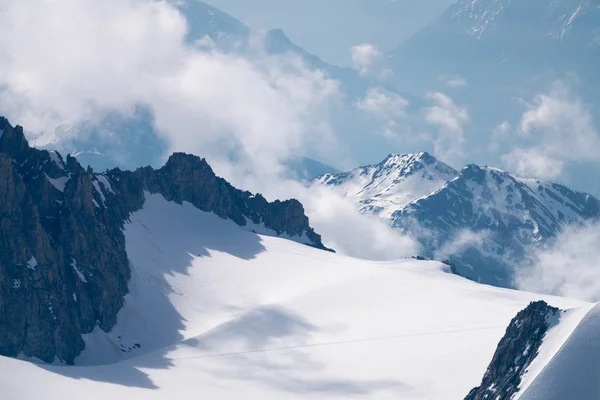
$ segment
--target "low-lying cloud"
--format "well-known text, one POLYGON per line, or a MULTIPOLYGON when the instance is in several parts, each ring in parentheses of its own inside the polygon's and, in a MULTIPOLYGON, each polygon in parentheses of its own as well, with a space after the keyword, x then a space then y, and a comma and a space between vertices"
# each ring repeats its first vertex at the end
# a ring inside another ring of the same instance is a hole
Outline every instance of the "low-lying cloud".
POLYGON ((471 230, 462 230, 455 234, 453 238, 447 242, 438 250, 434 253, 434 259, 441 260, 445 260, 453 256, 455 257, 459 256, 467 250, 473 247, 477 248, 481 248, 488 239, 490 235, 489 231, 480 231, 476 232, 471 230))
POLYGON ((516 279, 517 288, 535 292, 552 294, 596 302, 600 300, 600 242, 600 221, 580 226, 569 226, 545 247, 531 250, 529 262, 517 270, 516 279))

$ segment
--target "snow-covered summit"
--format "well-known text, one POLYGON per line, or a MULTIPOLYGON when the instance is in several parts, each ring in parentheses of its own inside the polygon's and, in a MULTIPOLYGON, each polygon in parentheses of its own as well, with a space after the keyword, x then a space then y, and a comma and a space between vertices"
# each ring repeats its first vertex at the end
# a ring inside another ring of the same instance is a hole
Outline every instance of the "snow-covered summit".
POLYGON ((392 227, 406 231, 421 243, 423 256, 452 262, 460 274, 475 280, 495 285, 511 287, 514 270, 525 261, 528 250, 533 246, 542 245, 562 231, 566 225, 577 224, 600 217, 600 201, 589 194, 577 192, 557 183, 517 177, 497 168, 469 165, 458 172, 426 153, 391 155, 378 164, 362 167, 345 173, 324 175, 313 181, 314 185, 330 186, 356 201, 357 206, 363 213, 372 214, 387 221, 392 227))
POLYGON ((414 200, 431 193, 439 188, 447 181, 457 176, 458 172, 449 166, 441 162, 426 152, 410 154, 391 154, 380 163, 361 167, 348 172, 335 174, 326 174, 313 180, 313 184, 330 186, 335 188, 347 196, 355 198, 361 204, 361 211, 375 213, 386 219, 391 218, 392 214, 414 200))

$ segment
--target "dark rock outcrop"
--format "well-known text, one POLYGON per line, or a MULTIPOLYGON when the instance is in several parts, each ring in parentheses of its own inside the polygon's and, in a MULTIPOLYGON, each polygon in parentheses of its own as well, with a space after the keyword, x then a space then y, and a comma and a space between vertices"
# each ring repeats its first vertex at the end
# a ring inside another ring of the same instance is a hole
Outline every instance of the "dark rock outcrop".
POLYGON ((464 400, 510 400, 517 392, 523 375, 532 361, 536 358, 540 346, 548 330, 560 317, 559 309, 550 306, 543 301, 531 302, 525 309, 519 312, 509 325, 504 336, 501 340, 479 387, 473 389, 464 400))
POLYGON ((144 203, 144 192, 159 193, 168 200, 180 203, 186 200, 200 209, 232 220, 239 225, 258 224, 278 235, 286 235, 308 245, 324 249, 321 239, 310 226, 301 204, 295 200, 268 202, 264 197, 235 189, 223 179, 216 176, 205 160, 187 154, 173 154, 163 168, 156 170, 146 167, 133 172, 115 169, 100 175, 82 167, 75 158, 68 156, 64 159, 57 153, 30 148, 20 126, 12 127, 6 119, 0 117, 0 355, 36 357, 46 362, 58 360, 71 364, 85 346, 81 335, 93 331, 96 326, 107 332, 116 324, 117 314, 122 307, 130 272, 122 229, 130 214, 142 208, 144 203))

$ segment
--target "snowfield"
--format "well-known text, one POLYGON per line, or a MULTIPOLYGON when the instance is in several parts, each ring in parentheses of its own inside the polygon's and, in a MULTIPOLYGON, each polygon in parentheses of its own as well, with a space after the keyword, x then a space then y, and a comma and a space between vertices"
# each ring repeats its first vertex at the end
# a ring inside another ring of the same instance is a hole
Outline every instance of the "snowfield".
MULTIPOLYGON (((202 212, 188 203, 181 205, 164 200, 160 195, 148 195, 143 209, 132 216, 125 229, 128 252, 132 267, 130 290, 116 326, 109 334, 98 330, 86 336, 87 347, 74 366, 46 365, 0 357, 0 386, 3 400, 48 398, 73 399, 309 399, 461 399, 479 383, 510 320, 531 301, 541 299, 561 309, 591 306, 577 301, 483 286, 444 272, 444 265, 433 261, 400 260, 392 262, 371 262, 322 251, 286 239, 257 235, 211 213, 202 212)), ((566 342, 558 356, 571 344, 580 328, 564 329, 556 340, 566 342)), ((594 333, 580 332, 585 337, 599 336, 600 327, 594 333)), ((569 313, 588 320, 584 311, 569 313)), ((547 373, 544 369, 529 390, 547 373)), ((595 318, 585 326, 598 325, 595 318)), ((570 323, 574 326, 579 322, 573 316, 570 323)))

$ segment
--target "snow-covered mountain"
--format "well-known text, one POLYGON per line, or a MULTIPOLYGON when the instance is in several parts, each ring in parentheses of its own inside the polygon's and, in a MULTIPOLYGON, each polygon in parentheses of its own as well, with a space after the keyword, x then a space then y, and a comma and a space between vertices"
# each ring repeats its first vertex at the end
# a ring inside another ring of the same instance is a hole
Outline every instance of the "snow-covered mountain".
MULTIPOLYGON (((236 189, 223 179, 216 176, 206 161, 198 157, 181 153, 173 154, 161 169, 146 167, 131 171, 115 169, 99 174, 90 169, 84 169, 74 157, 68 156, 64 160, 58 152, 38 150, 29 146, 21 127, 10 125, 6 119, 0 118, 0 354, 11 356, 22 354, 49 362, 56 359, 70 364, 86 346, 81 336, 97 328, 108 332, 114 327, 118 313, 123 306, 131 274, 123 230, 131 214, 142 208, 149 196, 156 195, 178 204, 185 203, 251 231, 283 237, 323 249, 321 239, 310 226, 301 204, 296 200, 268 202, 264 197, 236 189)), ((197 246, 186 250, 196 255, 204 254, 197 246)))
MULTIPOLYGON (((570 359, 587 349, 587 369, 576 378, 589 390, 596 382, 597 364, 593 366, 596 316, 587 313, 592 305, 578 301, 480 285, 453 274, 445 263, 410 258, 386 263, 361 260, 325 251, 320 238, 311 228, 298 201, 268 202, 263 197, 236 189, 214 174, 204 159, 175 153, 161 170, 146 167, 133 171, 113 170, 100 174, 82 168, 75 158, 29 147, 21 127, 14 127, 0 117, 0 361, 2 398, 6 400, 47 398, 86 399, 124 398, 133 399, 197 398, 199 392, 209 399, 333 399, 357 396, 367 399, 459 399, 478 383, 510 319, 530 302, 542 300, 561 309, 571 309, 567 323, 529 338, 541 354, 528 364, 541 374, 524 376, 523 383, 533 382, 527 392, 548 388, 545 365, 560 369, 562 364, 548 362, 553 354, 570 359), (570 329, 580 320, 584 328, 570 329), (556 343, 566 343, 559 353, 556 343)), ((426 180, 438 173, 456 172, 425 154, 388 161, 406 173, 426 180)))
MULTIPOLYGON (((405 81, 408 85, 411 79, 430 84, 442 74, 459 74, 476 86, 487 83, 486 88, 500 88, 504 85, 509 85, 505 90, 515 90, 522 84, 531 85, 533 77, 546 73, 560 74, 567 72, 579 73, 584 81, 598 82, 593 72, 600 55, 599 37, 600 5, 597 0, 460 0, 447 9, 445 13, 412 38, 395 49, 391 57, 392 64, 396 70, 413 73, 405 81)), ((403 79, 403 74, 396 74, 397 79, 403 79)))
MULTIPOLYGON (((460 0, 451 6, 439 17, 410 39, 402 43, 389 53, 389 68, 394 71, 392 83, 401 90, 417 94, 439 91, 449 94, 455 102, 467 108, 471 119, 466 130, 469 145, 479 148, 490 145, 490 135, 503 121, 507 121, 514 127, 518 127, 528 104, 539 95, 560 96, 554 92, 559 87, 581 101, 589 111, 596 127, 600 121, 600 75, 597 71, 600 60, 600 3, 596 0, 460 0)), ((600 169, 595 163, 577 160, 566 167, 566 173, 573 178, 573 186, 580 190, 592 190, 597 193, 597 185, 588 183, 590 177, 598 174, 600 169)), ((510 152, 514 143, 524 138, 513 135, 500 149, 491 153, 475 155, 477 163, 490 162, 501 163, 499 155, 510 152)))
POLYGON ((332 187, 346 196, 352 197, 358 201, 362 212, 374 213, 385 219, 392 219, 392 214, 409 203, 438 189, 445 183, 458 175, 457 171, 426 153, 426 152, 414 154, 391 154, 382 163, 361 167, 345 173, 325 174, 313 180, 313 184, 332 187))
POLYGON ((167 201, 161 194, 146 194, 143 207, 131 215, 123 230, 131 272, 127 296, 111 331, 97 330, 83 337, 87 347, 75 361, 75 366, 37 364, 0 356, 2 398, 7 400, 44 398, 85 399, 125 398, 132 399, 196 398, 199 392, 208 399, 336 399, 343 398, 429 400, 462 398, 479 381, 505 329, 515 314, 530 302, 541 299, 563 309, 588 305, 576 301, 484 286, 445 272, 443 263, 410 259, 377 263, 317 250, 285 239, 255 234, 210 212, 204 212, 187 202, 167 201))
POLYGON ((392 226, 412 234, 422 245, 423 256, 452 262, 459 274, 474 280, 494 285, 511 287, 514 268, 526 261, 527 251, 533 246, 539 246, 556 236, 567 224, 576 224, 600 217, 600 201, 590 195, 573 191, 559 184, 531 179, 519 178, 495 168, 468 165, 459 173, 424 152, 412 155, 391 155, 379 164, 361 168, 345 173, 322 176, 314 180, 312 184, 332 186, 355 200, 362 212, 375 214, 389 221, 392 226))

